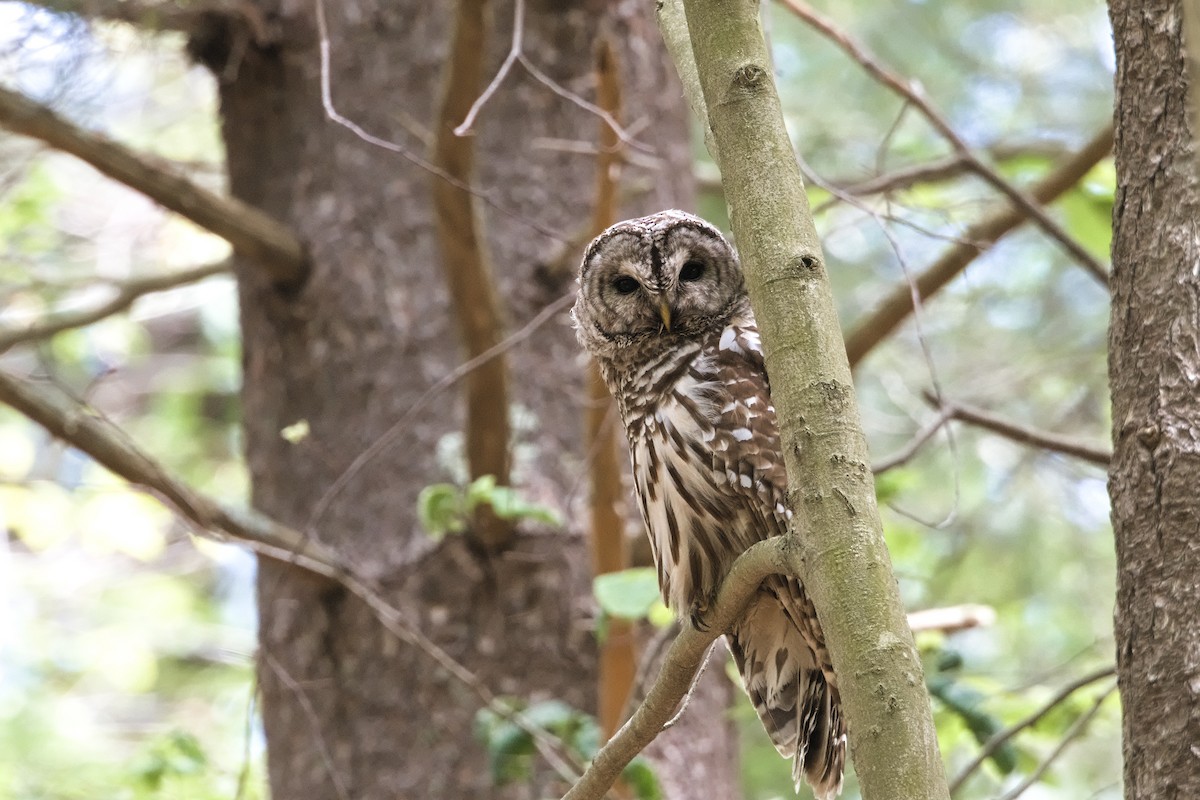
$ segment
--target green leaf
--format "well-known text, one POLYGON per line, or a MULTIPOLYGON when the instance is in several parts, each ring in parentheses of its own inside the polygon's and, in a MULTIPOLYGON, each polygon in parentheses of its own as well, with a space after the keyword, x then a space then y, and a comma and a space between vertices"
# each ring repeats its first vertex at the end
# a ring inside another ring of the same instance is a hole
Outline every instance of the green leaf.
MULTIPOLYGON (((1003 727, 1000 720, 982 710, 981 706, 987 697, 976 689, 943 674, 928 677, 927 685, 931 695, 935 697, 950 711, 958 715, 980 745, 984 744, 1003 727)), ((991 759, 999 770, 1006 775, 1011 773, 1017 767, 1017 753, 1010 743, 1006 743, 992 754, 991 759)))
POLYGON ((561 521, 554 509, 525 501, 513 487, 497 486, 495 477, 491 475, 484 475, 472 482, 466 492, 467 510, 472 511, 481 504, 490 505, 498 518, 510 520, 530 519, 554 526, 561 525, 561 521))
POLYGON ((442 483, 430 485, 422 489, 418 496, 418 515, 422 526, 430 537, 440 541, 448 532, 458 533, 464 531, 466 524, 466 513, 464 507, 464 500, 461 490, 453 484, 442 483))
POLYGON ((626 619, 641 619, 647 616, 660 595, 655 569, 647 567, 638 567, 596 576, 593 583, 593 591, 599 605, 605 613, 626 619))
POLYGON ((661 785, 649 764, 643 757, 637 757, 626 766, 622 773, 622 779, 634 792, 638 800, 663 800, 664 796, 661 785))

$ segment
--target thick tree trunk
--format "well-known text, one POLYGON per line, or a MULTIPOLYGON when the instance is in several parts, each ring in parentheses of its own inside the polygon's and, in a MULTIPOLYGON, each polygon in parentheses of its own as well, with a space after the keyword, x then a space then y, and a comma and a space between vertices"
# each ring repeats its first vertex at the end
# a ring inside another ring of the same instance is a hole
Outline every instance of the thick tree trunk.
MULTIPOLYGON (((208 42, 203 50, 219 77, 232 192, 293 226, 310 245, 314 272, 301 290, 281 293, 250 268, 241 270, 246 445, 256 507, 294 526, 305 527, 317 501, 351 463, 412 408, 424 391, 463 360, 436 248, 430 173, 395 153, 370 145, 326 118, 321 105, 319 51, 313 5, 264 1, 259 7, 283 30, 279 49, 261 52, 243 42, 208 42), (296 445, 282 439, 280 429, 304 419, 312 432, 296 445)), ((419 529, 414 510, 422 486, 449 479, 461 428, 459 386, 436 396, 332 502, 315 530, 384 586, 410 619, 497 694, 534 700, 555 697, 585 710, 594 710, 596 651, 589 615, 590 577, 580 523, 582 362, 564 311, 510 354, 516 409, 514 482, 528 498, 562 508, 568 531, 521 528, 511 546, 496 555, 478 552, 460 535, 436 544, 419 529)), ((361 604, 338 587, 266 560, 260 569, 260 679, 272 794, 278 798, 393 798, 540 797, 553 793, 548 772, 523 785, 494 789, 485 752, 471 731, 480 700, 421 653, 384 631, 361 604)), ((647 8, 536 2, 525 16, 524 52, 559 83, 587 97, 593 93, 594 37, 603 29, 619 42, 627 123, 647 122, 637 135, 655 149, 658 170, 627 170, 626 190, 638 192, 630 213, 691 202, 690 156, 685 110, 647 8)), ((332 94, 337 109, 367 130, 424 157, 441 95, 454 13, 446 4, 368 1, 327 3, 332 47, 332 94)), ((476 124, 476 186, 506 207, 567 239, 587 229, 595 183, 593 158, 538 141, 594 142, 597 119, 516 68, 492 97, 476 124)), ((577 252, 525 223, 480 202, 485 237, 512 332, 572 288, 577 252)), ((736 796, 728 727, 718 715, 675 737, 676 751, 661 775, 679 797, 703 783, 714 796, 736 796), (686 769, 697 752, 707 752, 703 770, 686 769)), ((508 47, 514 9, 509 2, 493 5, 486 74, 493 74, 508 47)), ((717 675, 715 692, 729 692, 717 675)))
POLYGON ((1177 800, 1200 797, 1200 553, 1200 228, 1200 199, 1188 105, 1188 89, 1180 3, 1173 0, 1112 0, 1110 5, 1117 55, 1116 145, 1117 187, 1114 223, 1110 356, 1114 449, 1109 484, 1118 561, 1118 591, 1115 621, 1120 690, 1124 708, 1125 797, 1129 800, 1177 800))

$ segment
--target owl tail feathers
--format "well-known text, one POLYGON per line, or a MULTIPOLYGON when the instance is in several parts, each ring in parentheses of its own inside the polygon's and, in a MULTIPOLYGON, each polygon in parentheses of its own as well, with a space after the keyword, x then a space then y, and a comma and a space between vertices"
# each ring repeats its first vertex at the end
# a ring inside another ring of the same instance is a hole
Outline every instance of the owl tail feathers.
POLYGON ((798 793, 803 780, 810 784, 817 800, 832 800, 841 792, 846 753, 846 729, 837 688, 829 686, 822 671, 816 667, 811 652, 796 629, 790 625, 777 627, 762 624, 783 615, 770 606, 756 608, 752 602, 751 612, 727 639, 747 692, 770 738, 782 756, 793 759, 793 776, 798 793))

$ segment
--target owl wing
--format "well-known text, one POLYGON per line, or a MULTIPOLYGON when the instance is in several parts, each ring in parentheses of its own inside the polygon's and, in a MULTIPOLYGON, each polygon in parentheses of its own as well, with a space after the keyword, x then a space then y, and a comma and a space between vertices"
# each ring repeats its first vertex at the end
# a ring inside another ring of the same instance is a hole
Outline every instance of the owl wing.
MULTIPOLYGON (((747 692, 779 753, 794 759, 793 775, 798 787, 803 775, 820 798, 834 797, 840 789, 845 757, 845 727, 835 680, 815 609, 798 579, 782 576, 769 577, 727 638, 747 692)), ((787 482, 778 423, 771 397, 759 334, 752 318, 736 319, 722 331, 718 342, 704 350, 719 403, 711 445, 714 470, 723 471, 731 490, 756 524, 749 531, 735 526, 725 534, 738 540, 730 545, 742 551, 756 541, 785 533, 791 516, 786 500, 787 482)))

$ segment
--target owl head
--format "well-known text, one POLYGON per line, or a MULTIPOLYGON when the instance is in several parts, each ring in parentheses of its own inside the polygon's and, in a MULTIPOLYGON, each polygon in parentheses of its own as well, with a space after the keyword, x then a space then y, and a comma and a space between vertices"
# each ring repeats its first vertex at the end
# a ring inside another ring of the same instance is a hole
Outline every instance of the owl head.
POLYGON ((660 340, 665 347, 681 338, 701 337, 723 327, 745 299, 744 279, 734 249, 715 227, 695 216, 675 209, 614 224, 593 240, 585 252, 579 276, 580 289, 573 310, 579 342, 595 356, 611 356, 627 347, 660 340))

